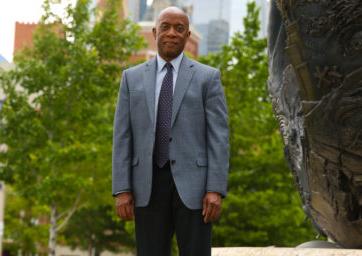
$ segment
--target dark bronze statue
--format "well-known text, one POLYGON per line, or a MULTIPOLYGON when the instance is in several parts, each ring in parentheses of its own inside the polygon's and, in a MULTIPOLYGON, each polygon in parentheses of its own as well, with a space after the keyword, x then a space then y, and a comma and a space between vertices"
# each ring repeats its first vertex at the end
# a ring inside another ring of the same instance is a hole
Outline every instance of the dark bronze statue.
POLYGON ((362 0, 271 0, 268 49, 270 58, 269 90, 285 146, 285 154, 295 177, 305 212, 312 220, 318 230, 343 247, 350 248, 362 248, 362 0))

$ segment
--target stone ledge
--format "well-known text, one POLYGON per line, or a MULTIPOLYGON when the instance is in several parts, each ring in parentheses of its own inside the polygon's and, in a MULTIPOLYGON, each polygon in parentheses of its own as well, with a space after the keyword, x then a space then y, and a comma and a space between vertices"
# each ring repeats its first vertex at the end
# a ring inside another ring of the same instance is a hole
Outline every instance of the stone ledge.
POLYGON ((261 248, 255 247, 238 247, 232 248, 212 248, 212 256, 362 256, 362 250, 342 249, 328 249, 312 248, 314 249, 308 248, 287 248, 265 247, 261 248))

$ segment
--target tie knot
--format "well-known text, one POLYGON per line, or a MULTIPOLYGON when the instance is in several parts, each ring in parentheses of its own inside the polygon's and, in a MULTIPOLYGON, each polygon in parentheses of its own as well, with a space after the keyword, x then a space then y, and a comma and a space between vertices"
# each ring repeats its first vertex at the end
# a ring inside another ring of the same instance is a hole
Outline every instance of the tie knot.
POLYGON ((169 62, 168 62, 165 64, 165 68, 166 66, 168 73, 170 70, 171 72, 173 67, 172 64, 169 62))

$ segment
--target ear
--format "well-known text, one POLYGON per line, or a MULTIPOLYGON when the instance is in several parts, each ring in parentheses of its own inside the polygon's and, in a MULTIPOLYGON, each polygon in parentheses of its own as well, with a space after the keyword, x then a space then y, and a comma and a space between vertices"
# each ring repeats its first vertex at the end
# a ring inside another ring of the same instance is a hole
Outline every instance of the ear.
POLYGON ((154 26, 152 29, 152 33, 155 40, 156 40, 156 29, 154 26))
POLYGON ((189 38, 191 35, 191 31, 189 29, 187 37, 189 38))

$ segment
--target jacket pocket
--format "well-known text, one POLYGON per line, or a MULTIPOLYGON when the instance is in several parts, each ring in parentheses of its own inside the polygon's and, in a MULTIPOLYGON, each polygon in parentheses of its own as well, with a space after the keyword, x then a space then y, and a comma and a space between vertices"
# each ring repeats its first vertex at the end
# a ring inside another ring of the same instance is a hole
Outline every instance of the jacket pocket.
POLYGON ((131 166, 137 166, 139 162, 139 158, 137 157, 135 157, 132 159, 131 166))
POLYGON ((197 158, 196 162, 199 167, 206 167, 208 165, 207 160, 208 159, 204 157, 200 157, 198 158, 197 158))

